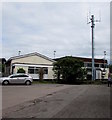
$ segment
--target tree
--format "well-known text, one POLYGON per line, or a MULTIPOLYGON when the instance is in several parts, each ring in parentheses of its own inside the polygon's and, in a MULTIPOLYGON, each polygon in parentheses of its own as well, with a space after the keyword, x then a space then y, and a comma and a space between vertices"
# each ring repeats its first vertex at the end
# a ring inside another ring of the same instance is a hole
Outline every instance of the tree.
POLYGON ((0 71, 2 76, 4 76, 5 72, 5 64, 0 64, 0 71))
POLYGON ((23 68, 19 68, 17 71, 17 73, 25 73, 25 70, 23 68))
POLYGON ((3 74, 5 71, 5 64, 0 64, 0 70, 3 74))
POLYGON ((44 69, 42 68, 40 68, 39 73, 39 80, 42 81, 43 81, 44 71, 44 69))
POLYGON ((83 68, 84 64, 81 60, 76 59, 70 56, 66 57, 60 59, 56 62, 53 64, 53 69, 55 77, 58 79, 58 82, 69 83, 76 83, 78 81, 82 81, 84 79, 86 72, 87 71, 83 68))
POLYGON ((112 63, 111 65, 110 63, 109 68, 110 73, 112 73, 112 63))

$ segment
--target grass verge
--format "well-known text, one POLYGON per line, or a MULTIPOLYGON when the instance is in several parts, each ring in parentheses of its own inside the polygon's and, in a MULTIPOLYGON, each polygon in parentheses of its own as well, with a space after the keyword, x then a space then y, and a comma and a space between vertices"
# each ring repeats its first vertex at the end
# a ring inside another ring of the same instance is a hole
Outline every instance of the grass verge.
MULTIPOLYGON (((81 81, 77 83, 72 83, 75 85, 90 85, 88 84, 93 85, 98 85, 107 84, 107 80, 94 80, 96 81, 89 80, 85 80, 83 81, 81 83, 81 81)), ((60 83, 53 80, 51 80, 45 81, 47 80, 40 81, 36 80, 32 82, 34 83, 32 84, 70 84, 68 83, 60 83)))
POLYGON ((33 81, 33 84, 56 84, 56 82, 52 81, 48 81, 42 80, 44 81, 33 81))

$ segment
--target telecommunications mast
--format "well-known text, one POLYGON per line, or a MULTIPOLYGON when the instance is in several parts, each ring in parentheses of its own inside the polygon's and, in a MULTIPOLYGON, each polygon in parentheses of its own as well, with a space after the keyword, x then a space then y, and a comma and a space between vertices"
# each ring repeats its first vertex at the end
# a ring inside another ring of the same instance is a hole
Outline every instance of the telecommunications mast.
POLYGON ((95 22, 100 22, 101 21, 101 17, 100 20, 96 20, 94 19, 94 15, 91 15, 91 18, 89 18, 90 20, 90 22, 88 22, 88 17, 87 20, 87 24, 90 24, 91 22, 91 28, 92 32, 91 30, 92 34, 92 80, 95 80, 95 72, 94 59, 94 32, 95 22))

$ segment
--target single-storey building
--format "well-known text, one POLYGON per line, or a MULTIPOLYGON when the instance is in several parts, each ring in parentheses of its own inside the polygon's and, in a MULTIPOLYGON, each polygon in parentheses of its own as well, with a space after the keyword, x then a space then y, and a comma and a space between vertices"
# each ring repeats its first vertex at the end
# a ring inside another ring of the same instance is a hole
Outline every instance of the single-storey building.
MULTIPOLYGON (((25 54, 26 55, 21 55, 13 57, 11 57, 11 58, 7 60, 6 65, 6 76, 10 75, 11 74, 17 73, 17 72, 19 68, 23 68, 27 74, 31 75, 33 78, 34 79, 39 79, 40 70, 42 69, 43 71, 43 79, 54 79, 54 73, 52 69, 53 67, 53 63, 58 60, 63 58, 64 57, 55 59, 54 60, 47 57, 43 55, 36 52, 33 53, 25 54)), ((98 79, 108 79, 109 68, 107 67, 108 63, 107 60, 101 59, 97 59, 93 60, 95 61, 95 78, 98 79)), ((92 78, 92 59, 90 58, 74 57, 72 58, 77 59, 78 59, 83 61, 84 63, 84 68, 88 69, 87 70, 87 79, 91 80, 92 78)))
POLYGON ((27 74, 31 75, 33 78, 34 79, 39 79, 39 71, 42 67, 43 71, 43 79, 53 79, 53 72, 52 67, 53 69, 53 64, 55 61, 43 55, 36 52, 35 53, 31 53, 23 55, 15 56, 16 57, 11 57, 11 58, 7 60, 6 65, 6 74, 7 76, 11 74, 17 73, 17 72, 19 68, 23 68, 27 74))

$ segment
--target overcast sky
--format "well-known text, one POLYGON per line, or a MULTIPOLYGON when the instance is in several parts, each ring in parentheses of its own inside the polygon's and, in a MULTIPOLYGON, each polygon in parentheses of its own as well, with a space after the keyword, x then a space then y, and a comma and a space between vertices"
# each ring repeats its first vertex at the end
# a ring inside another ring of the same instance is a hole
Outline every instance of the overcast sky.
POLYGON ((104 51, 108 52, 106 58, 109 59, 110 53, 110 3, 108 2, 101 2, 97 3, 87 2, 5 2, 3 3, 2 4, 2 57, 4 57, 7 59, 11 57, 11 56, 15 56, 18 55, 18 51, 21 50, 21 54, 25 54, 35 52, 37 52, 51 58, 54 58, 54 49, 56 52, 56 58, 59 57, 71 55, 73 56, 84 57, 91 57, 91 24, 87 24, 87 14, 88 14, 88 18, 92 14, 96 15, 95 16, 95 19, 99 20, 101 15, 101 22, 99 23, 95 23, 95 34, 94 38, 95 46, 95 58, 101 58, 101 60, 104 56, 104 51))

